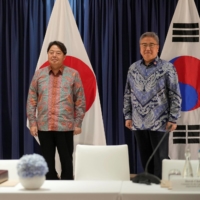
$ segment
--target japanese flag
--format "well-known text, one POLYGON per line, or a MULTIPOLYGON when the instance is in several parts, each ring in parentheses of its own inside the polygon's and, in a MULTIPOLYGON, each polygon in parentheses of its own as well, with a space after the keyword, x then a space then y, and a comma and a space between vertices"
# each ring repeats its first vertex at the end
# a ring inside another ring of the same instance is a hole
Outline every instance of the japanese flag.
POLYGON ((169 61, 173 63, 176 68, 178 75, 182 99, 181 117, 178 121, 178 125, 177 130, 170 134, 169 143, 169 154, 170 158, 175 159, 185 159, 185 149, 189 148, 191 152, 191 159, 197 159, 198 155, 198 151, 200 148, 200 44, 199 37, 200 35, 199 30, 200 24, 199 15, 195 4, 193 0, 179 0, 173 17, 170 25, 165 43, 162 51, 161 58, 169 61))
MULTIPOLYGON (((103 145, 106 145, 105 135, 103 123, 99 97, 95 74, 94 73, 90 62, 81 38, 72 12, 69 4, 68 0, 56 0, 52 11, 44 40, 39 58, 36 69, 37 70, 42 67, 48 66, 47 57, 47 48, 50 42, 56 40, 63 42, 67 48, 67 55, 64 64, 69 67, 76 69, 79 73, 82 81, 86 98, 86 113, 83 121, 82 128, 82 132, 79 136, 74 136, 74 142, 75 146, 78 144, 103 145)), ((60 173, 60 164, 59 160, 58 153, 56 153, 56 168, 58 173, 60 173)))

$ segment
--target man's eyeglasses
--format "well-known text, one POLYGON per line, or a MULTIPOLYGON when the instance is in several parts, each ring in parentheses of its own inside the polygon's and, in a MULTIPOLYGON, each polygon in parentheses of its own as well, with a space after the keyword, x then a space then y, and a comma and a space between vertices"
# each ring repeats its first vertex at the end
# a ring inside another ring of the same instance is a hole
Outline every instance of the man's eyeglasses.
POLYGON ((156 45, 157 45, 159 44, 149 43, 151 44, 144 43, 139 44, 142 46, 140 47, 147 48, 149 45, 149 48, 153 49, 156 45))

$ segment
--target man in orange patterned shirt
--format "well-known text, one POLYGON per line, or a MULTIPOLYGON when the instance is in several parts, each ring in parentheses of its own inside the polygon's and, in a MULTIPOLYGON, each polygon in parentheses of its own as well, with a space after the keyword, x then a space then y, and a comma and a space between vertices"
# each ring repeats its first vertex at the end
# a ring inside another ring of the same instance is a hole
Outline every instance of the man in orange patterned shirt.
POLYGON ((73 180, 73 164, 72 160, 73 148, 73 135, 81 134, 81 126, 83 118, 85 114, 85 109, 86 105, 84 91, 79 73, 73 69, 63 65, 66 56, 67 50, 64 44, 58 41, 54 41, 49 44, 47 49, 49 65, 48 67, 42 68, 36 71, 30 85, 27 103, 27 115, 29 122, 31 136, 38 136, 40 143, 42 153, 49 167, 49 171, 46 175, 47 180, 54 180, 58 179, 57 173, 55 167, 55 152, 57 147, 61 163, 62 170, 61 175, 61 179, 68 180, 73 180), (37 115, 35 114, 37 109, 37 115))

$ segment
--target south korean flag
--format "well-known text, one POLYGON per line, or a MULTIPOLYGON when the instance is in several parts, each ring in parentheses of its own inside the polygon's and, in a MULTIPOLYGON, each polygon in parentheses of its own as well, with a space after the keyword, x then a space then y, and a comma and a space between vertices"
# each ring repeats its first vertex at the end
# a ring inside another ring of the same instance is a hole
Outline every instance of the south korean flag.
POLYGON ((178 74, 180 88, 181 92, 182 100, 181 118, 177 121, 178 127, 174 132, 170 133, 169 142, 169 157, 172 159, 185 159, 185 155, 184 155, 186 148, 189 148, 191 153, 191 159, 197 159, 198 155, 198 151, 200 148, 200 48, 199 33, 200 21, 198 12, 194 0, 179 0, 173 17, 170 25, 165 43, 162 51, 161 58, 165 60, 169 61, 174 64, 178 74))

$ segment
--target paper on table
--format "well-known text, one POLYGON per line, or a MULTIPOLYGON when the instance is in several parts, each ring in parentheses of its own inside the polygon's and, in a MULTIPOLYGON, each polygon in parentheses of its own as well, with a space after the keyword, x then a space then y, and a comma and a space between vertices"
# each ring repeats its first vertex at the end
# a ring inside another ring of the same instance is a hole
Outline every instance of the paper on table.
POLYGON ((6 181, 0 184, 0 187, 12 187, 16 186, 19 182, 20 181, 14 180, 9 180, 7 181, 6 181))

